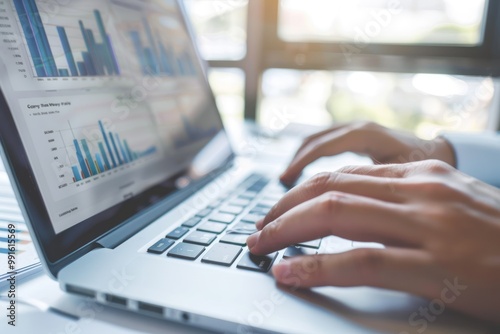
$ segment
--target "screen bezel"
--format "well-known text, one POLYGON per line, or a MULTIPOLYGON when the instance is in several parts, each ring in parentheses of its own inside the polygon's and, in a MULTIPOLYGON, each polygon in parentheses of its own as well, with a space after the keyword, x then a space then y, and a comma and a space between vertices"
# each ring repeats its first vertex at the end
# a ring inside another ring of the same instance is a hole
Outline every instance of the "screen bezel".
MULTIPOLYGON (((179 192, 175 180, 183 176, 189 167, 157 184, 134 197, 112 207, 68 229, 56 234, 51 223, 42 195, 13 117, 3 91, 0 89, 0 142, 3 149, 6 167, 10 170, 10 175, 26 220, 30 228, 31 236, 38 248, 39 256, 53 275, 57 277, 57 272, 68 263, 96 247, 95 241, 107 234, 126 224, 136 217, 152 208, 157 207, 172 194, 179 192)), ((193 31, 186 19, 185 8, 176 0, 175 2, 179 13, 179 17, 190 38, 190 44, 196 54, 198 67, 202 72, 203 82, 203 88, 210 104, 206 109, 215 113, 228 146, 231 147, 212 91, 208 82, 206 62, 201 59, 199 51, 194 42, 193 31)), ((201 177, 200 180, 208 177, 218 170, 229 164, 234 158, 234 153, 231 149, 227 159, 222 160, 214 170, 201 177)), ((156 216, 149 215, 150 221, 144 223, 150 224, 156 216)), ((165 211, 169 209, 168 205, 163 205, 165 211)))

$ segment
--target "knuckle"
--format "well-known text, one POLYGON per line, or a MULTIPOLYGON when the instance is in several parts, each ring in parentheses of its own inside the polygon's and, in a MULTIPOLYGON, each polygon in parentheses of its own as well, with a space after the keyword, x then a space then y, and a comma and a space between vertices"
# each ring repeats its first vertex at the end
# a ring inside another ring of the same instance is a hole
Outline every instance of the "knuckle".
POLYGON ((274 239, 281 234, 281 225, 279 217, 277 220, 269 224, 264 227, 261 233, 264 238, 270 241, 276 240, 274 239))
POLYGON ((307 136, 302 142, 302 146, 304 146, 311 142, 315 140, 317 136, 313 134, 314 135, 307 136))
POLYGON ((459 192, 452 185, 448 183, 444 180, 438 179, 440 180, 431 180, 424 182, 419 183, 415 185, 418 191, 422 193, 430 198, 438 198, 444 200, 444 201, 455 200, 459 199, 461 197, 459 192))
POLYGON ((281 210, 281 201, 280 201, 274 205, 269 211, 265 217, 265 221, 269 221, 276 217, 281 210))
POLYGON ((439 176, 434 175, 422 174, 417 174, 402 180, 400 185, 405 188, 412 193, 417 194, 422 193, 420 194, 430 195, 437 194, 442 195, 449 192, 451 192, 455 189, 450 184, 447 179, 439 176))
POLYGON ((337 173, 340 174, 355 174, 359 167, 360 166, 351 165, 347 165, 349 166, 345 166, 337 170, 337 173))
POLYGON ((331 182, 332 174, 330 173, 324 172, 316 175, 306 183, 306 191, 313 194, 323 193, 327 191, 329 183, 331 182))
POLYGON ((300 270, 308 274, 309 275, 314 275, 316 279, 317 278, 324 272, 323 267, 324 269, 324 264, 321 258, 322 257, 310 256, 302 256, 298 262, 300 263, 300 270))
POLYGON ((324 284, 328 284, 328 276, 329 270, 328 265, 326 261, 326 256, 304 256, 302 260, 303 266, 302 264, 303 270, 308 274, 308 278, 312 278, 313 281, 319 282, 323 282, 324 284))
POLYGON ((378 124, 372 121, 360 121, 353 124, 353 129, 356 130, 370 130, 379 129, 381 126, 378 124))
POLYGON ((319 209, 320 212, 325 214, 327 215, 331 215, 334 213, 338 214, 341 210, 342 205, 342 201, 345 196, 341 193, 337 192, 328 192, 323 195, 322 196, 320 200, 318 205, 319 209))
POLYGON ((302 256, 292 259, 288 259, 292 266, 292 273, 290 278, 294 280, 297 287, 301 286, 304 287, 317 286, 323 282, 326 286, 329 282, 325 278, 326 269, 321 258, 324 255, 314 256, 302 256))
POLYGON ((431 208, 427 208, 426 220, 432 222, 435 227, 440 227, 441 224, 445 224, 450 221, 452 220, 451 214, 451 210, 447 207, 439 206, 435 206, 431 208), (435 223, 440 223, 438 224, 435 223))
POLYGON ((448 186, 442 182, 440 181, 429 181, 420 184, 420 190, 427 194, 431 194, 438 195, 439 198, 441 196, 448 191, 448 186))
POLYGON ((437 160, 430 160, 432 161, 427 161, 423 164, 425 164, 425 168, 432 174, 445 174, 450 173, 453 169, 451 166, 444 162, 437 160))
POLYGON ((431 208, 427 208, 426 220, 431 223, 435 230, 440 230, 447 234, 452 231, 456 228, 458 223, 463 220, 464 217, 466 217, 468 212, 463 206, 456 203, 448 203, 445 205, 436 205, 431 208))
POLYGON ((360 249, 354 250, 355 256, 353 257, 354 265, 359 273, 364 277, 374 278, 384 269, 386 261, 382 253, 383 252, 372 250, 374 249, 365 248, 367 249, 360 249))
POLYGON ((325 139, 322 137, 318 137, 320 138, 311 138, 307 143, 305 142, 302 148, 302 151, 307 152, 312 152, 319 149, 321 146, 325 144, 325 139))
POLYGON ((315 145, 316 139, 312 138, 306 138, 302 143, 298 151, 300 153, 306 152, 312 150, 315 145))

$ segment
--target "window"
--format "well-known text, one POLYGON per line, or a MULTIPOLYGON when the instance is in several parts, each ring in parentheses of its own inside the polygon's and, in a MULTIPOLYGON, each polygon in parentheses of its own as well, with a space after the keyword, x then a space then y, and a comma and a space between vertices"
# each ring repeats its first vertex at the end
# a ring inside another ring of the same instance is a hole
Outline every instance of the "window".
POLYGON ((209 79, 211 87, 215 94, 217 105, 223 117, 226 126, 231 126, 231 125, 242 121, 244 117, 244 92, 245 74, 241 69, 233 68, 212 68, 209 72, 209 79))
POLYGON ((281 0, 279 9, 278 28, 280 38, 290 42, 305 42, 309 41, 320 42, 344 41, 345 42, 359 40, 374 43, 476 45, 482 43, 487 1, 483 0, 432 0, 428 1, 416 0, 395 1, 379 0, 361 0, 353 1, 331 0, 281 0))
POLYGON ((318 124, 359 119, 374 120, 386 125, 413 130, 426 138, 440 129, 464 131, 477 131, 485 128, 494 90, 494 77, 500 75, 500 25, 496 15, 500 10, 500 1, 486 0, 260 0, 184 0, 198 36, 198 43, 211 68, 210 80, 225 122, 241 119, 243 107, 245 119, 256 119, 264 125, 269 126, 274 114, 280 113, 279 118, 290 117, 290 121, 318 124), (474 97, 479 91, 484 93, 481 98, 474 97))
POLYGON ((197 39, 200 50, 205 59, 210 60, 239 60, 245 57, 246 53, 246 37, 247 14, 248 0, 234 0, 230 1, 218 0, 186 0, 185 2, 189 14, 197 34, 197 39))
POLYGON ((242 121, 244 116, 244 101, 245 73, 242 68, 241 60, 245 58, 247 53, 247 34, 248 0, 185 0, 186 9, 195 31, 197 41, 201 54, 210 63, 209 81, 215 96, 217 104, 226 125, 242 121))
POLYGON ((259 121, 266 127, 275 127, 276 114, 290 122, 297 122, 315 125, 322 125, 334 122, 347 122, 357 120, 371 120, 387 126, 413 131, 424 138, 431 138, 443 130, 474 132, 486 129, 489 113, 489 108, 494 96, 494 87, 492 78, 447 75, 441 74, 404 74, 373 72, 345 71, 306 71, 286 69, 269 69, 264 73, 262 85, 262 96, 260 106, 259 121))

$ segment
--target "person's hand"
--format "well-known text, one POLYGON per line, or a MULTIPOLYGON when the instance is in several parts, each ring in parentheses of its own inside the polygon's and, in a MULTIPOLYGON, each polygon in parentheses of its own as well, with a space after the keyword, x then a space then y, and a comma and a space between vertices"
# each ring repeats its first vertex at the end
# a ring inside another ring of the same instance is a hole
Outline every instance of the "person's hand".
POLYGON ((445 305, 484 319, 500 321, 500 232, 500 190, 463 174, 443 162, 433 160, 406 164, 381 165, 344 168, 338 172, 321 174, 289 191, 272 209, 263 221, 257 222, 258 232, 248 238, 247 243, 251 252, 260 255, 280 250, 288 246, 332 235, 356 241, 382 243, 386 248, 360 248, 337 254, 325 254, 292 258, 275 265, 272 272, 279 283, 296 287, 335 286, 370 286, 403 291, 440 301, 445 305))
POLYGON ((334 155, 346 152, 352 152, 367 155, 377 164, 400 163, 412 162, 430 159, 435 159, 443 161, 455 167, 454 151, 448 142, 441 137, 431 140, 423 140, 409 133, 386 128, 374 123, 366 122, 358 122, 333 126, 329 129, 306 138, 288 167, 280 177, 281 181, 287 185, 293 184, 306 166, 321 157, 334 155))

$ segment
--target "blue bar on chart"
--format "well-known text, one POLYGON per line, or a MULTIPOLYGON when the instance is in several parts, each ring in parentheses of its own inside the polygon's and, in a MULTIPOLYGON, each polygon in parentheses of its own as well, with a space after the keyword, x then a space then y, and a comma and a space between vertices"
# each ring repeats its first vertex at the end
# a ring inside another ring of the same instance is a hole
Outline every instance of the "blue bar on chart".
POLYGON ((128 163, 129 161, 128 155, 126 153, 124 149, 124 147, 120 138, 118 134, 116 134, 116 142, 118 143, 122 156, 124 163, 128 163))
MULTIPOLYGON (((116 167, 116 163, 111 147, 109 143, 108 137, 107 137, 105 129, 103 124, 102 121, 100 121, 98 122, 100 127, 101 133, 104 139, 109 155, 110 156, 113 167, 114 168, 116 167)), ((107 156, 104 154, 103 152, 103 156, 107 156)))
POLYGON ((82 180, 82 178, 80 174, 79 173, 78 167, 76 166, 72 166, 72 170, 74 175, 74 182, 77 182, 82 180))
POLYGON ((91 175, 96 175, 98 174, 97 170, 95 166, 95 162, 94 161, 86 140, 82 138, 81 142, 83 150, 85 154, 86 159, 86 163, 89 168, 90 172, 91 170, 91 175))
POLYGON ((64 55, 67 66, 62 68, 58 68, 52 51, 52 47, 47 36, 46 28, 41 19, 39 10, 35 0, 16 0, 14 3, 28 47, 34 67, 34 71, 37 77, 114 76, 120 75, 120 71, 113 48, 110 37, 106 32, 100 11, 96 10, 93 11, 96 25, 98 27, 100 43, 96 40, 94 33, 91 29, 87 29, 82 21, 78 22, 86 46, 86 50, 79 53, 73 53, 70 40, 69 40, 64 27, 58 25, 56 28, 60 43, 64 52, 64 55))
POLYGON ((133 30, 129 31, 129 36, 131 40, 142 71, 144 75, 156 76, 161 75, 173 76, 177 75, 182 76, 191 76, 197 74, 192 58, 188 52, 184 51, 177 56, 172 47, 166 47, 162 41, 153 31, 146 18, 142 19, 143 33, 146 35, 147 45, 144 45, 141 36, 141 32, 137 30, 133 30))
POLYGON ((58 72, 59 72, 59 76, 62 77, 68 77, 70 76, 68 70, 66 69, 59 69, 58 72))
POLYGON ((104 159, 104 163, 106 170, 110 170, 111 168, 111 167, 108 160, 107 155, 106 153, 102 142, 99 142, 98 144, 101 155, 104 159))
POLYGON ((96 161, 98 169, 98 173, 102 173, 106 171, 105 167, 104 167, 100 153, 96 153, 96 161))
POLYGON ((71 76, 79 76, 77 68, 69 42, 65 29, 62 27, 58 26, 57 29, 63 48, 68 64, 71 74, 71 76))
POLYGON ((77 139, 74 139, 73 143, 74 143, 75 148, 77 156, 80 166, 82 172, 82 176, 83 178, 87 178, 90 177, 90 174, 88 169, 79 144, 77 139))
POLYGON ((115 155, 116 155, 119 166, 123 164, 123 162, 118 151, 113 134, 110 131, 109 136, 110 140, 111 140, 115 155))
POLYGON ((28 38, 26 38, 29 51, 30 52, 37 76, 42 77, 47 76, 44 66, 42 56, 36 42, 35 38, 35 32, 29 22, 29 18, 24 3, 20 1, 14 1, 14 3, 24 34, 28 38))
POLYGON ((133 150, 126 139, 121 139, 119 133, 107 132, 101 120, 98 124, 101 131, 102 139, 91 143, 84 139, 79 140, 75 137, 73 140, 74 147, 78 161, 78 165, 71 166, 73 174, 73 181, 78 182, 114 169, 118 167, 157 153, 157 146, 152 146, 142 151, 133 150))

